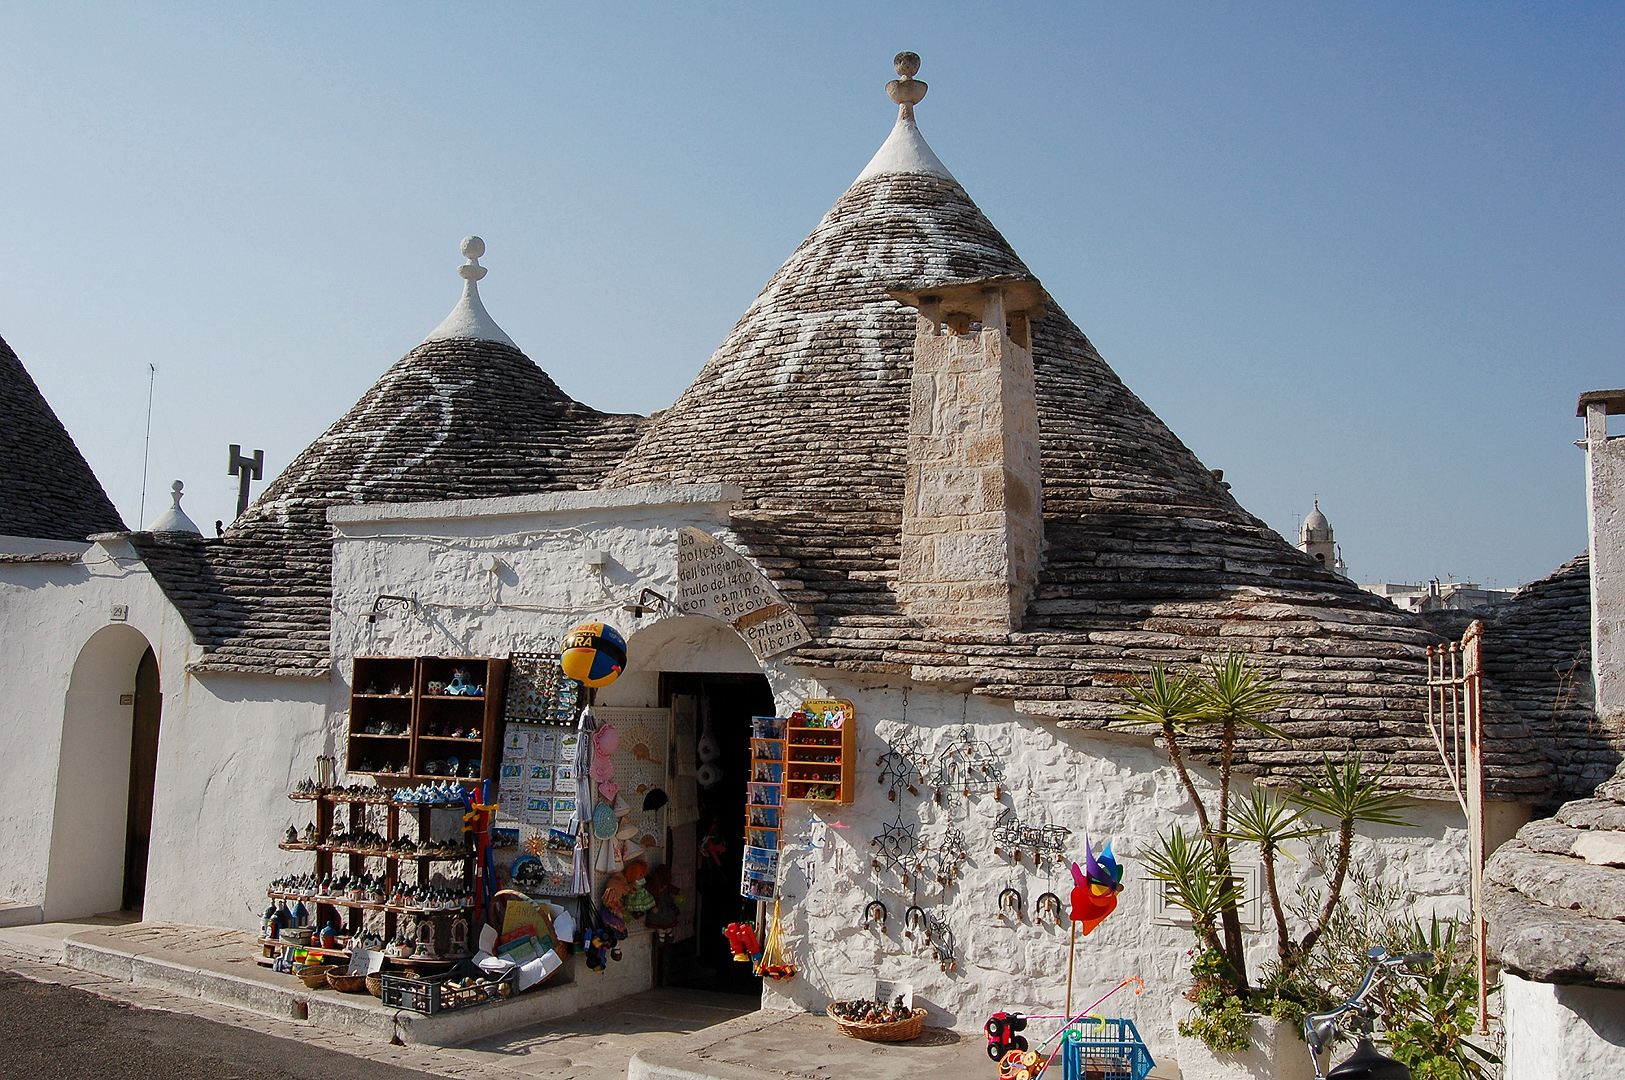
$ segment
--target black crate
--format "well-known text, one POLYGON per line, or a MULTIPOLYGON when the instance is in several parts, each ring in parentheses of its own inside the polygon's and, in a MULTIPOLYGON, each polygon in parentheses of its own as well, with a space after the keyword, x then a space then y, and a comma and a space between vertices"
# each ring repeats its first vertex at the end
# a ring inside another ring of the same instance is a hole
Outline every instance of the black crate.
POLYGON ((463 963, 448 973, 420 978, 385 974, 382 978, 382 1001, 385 1006, 407 1009, 429 1015, 456 1008, 462 1008, 508 997, 517 991, 517 968, 511 968, 498 977, 492 978, 470 964, 463 963), (481 980, 470 986, 454 987, 446 984, 455 981, 461 981, 471 977, 481 980))

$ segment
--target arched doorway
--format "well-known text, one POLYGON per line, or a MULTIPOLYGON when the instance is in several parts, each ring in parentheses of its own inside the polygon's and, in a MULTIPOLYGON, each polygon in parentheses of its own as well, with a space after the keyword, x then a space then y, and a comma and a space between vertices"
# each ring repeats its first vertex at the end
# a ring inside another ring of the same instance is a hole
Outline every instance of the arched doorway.
POLYGON ((161 700, 156 658, 145 636, 131 626, 116 624, 101 628, 86 642, 76 660, 65 697, 44 906, 46 920, 68 919, 120 909, 131 898, 138 904, 145 887, 146 847, 150 833, 161 700))
POLYGON ((754 918, 755 902, 740 897, 751 716, 775 714, 774 699, 768 679, 743 639, 724 622, 692 616, 675 616, 641 628, 629 638, 629 666, 621 679, 599 695, 599 704, 645 704, 671 709, 673 762, 668 815, 668 846, 673 877, 687 898, 672 940, 659 948, 656 977, 661 984, 760 996, 761 982, 748 964, 735 963, 722 929, 727 923, 754 918), (716 781, 699 784, 695 746, 702 732, 708 732, 721 755, 715 759, 716 781))

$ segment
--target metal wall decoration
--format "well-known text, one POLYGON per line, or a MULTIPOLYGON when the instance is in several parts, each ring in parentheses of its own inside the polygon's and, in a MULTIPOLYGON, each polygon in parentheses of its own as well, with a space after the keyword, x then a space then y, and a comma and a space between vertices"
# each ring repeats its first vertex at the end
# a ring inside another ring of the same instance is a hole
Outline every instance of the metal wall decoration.
POLYGON ((954 884, 969 855, 964 834, 956 827, 950 826, 945 831, 938 842, 923 851, 919 866, 921 876, 933 878, 936 883, 945 887, 954 884))
POLYGON ((905 937, 913 939, 918 933, 930 949, 943 972, 957 970, 956 941, 952 932, 944 920, 928 912, 917 904, 908 908, 905 917, 905 937))
POLYGON ((1034 910, 1035 922, 1042 923, 1046 916, 1052 919, 1056 926, 1062 925, 1066 917, 1063 911, 1062 902, 1056 893, 1046 891, 1040 895, 1035 903, 1034 910))
POLYGON ((929 765, 920 748, 917 736, 911 733, 903 733, 888 741, 887 749, 875 762, 879 768, 879 783, 889 788, 888 797, 889 801, 897 801, 901 791, 906 790, 912 795, 919 796, 919 789, 916 785, 925 781, 925 772, 929 765))
POLYGON ((998 900, 998 913, 1001 920, 1008 919, 1018 923, 1024 921, 1023 897, 1019 890, 1012 887, 1006 887, 1000 894, 998 900))
POLYGON ((865 908, 865 927, 877 927, 882 933, 886 931, 889 913, 885 903, 878 899, 870 901, 865 908))
POLYGON ((899 874, 904 885, 910 884, 911 875, 919 875, 924 845, 919 836, 917 823, 905 822, 900 812, 894 821, 884 824, 882 833, 871 839, 871 845, 877 849, 872 862, 872 867, 879 868, 883 865, 899 874))
POLYGON ((1055 825, 1033 826, 1019 818, 1013 807, 1005 807, 998 816, 993 828, 995 842, 994 855, 1001 855, 1007 853, 1016 862, 1022 862, 1024 852, 1032 854, 1035 866, 1041 866, 1046 855, 1057 860, 1064 859, 1069 828, 1055 825))
POLYGON ((957 791, 965 798, 992 791, 997 799, 1002 796, 1004 765, 986 741, 975 738, 970 727, 962 727, 958 736, 939 752, 931 765, 926 781, 935 789, 937 802, 940 806, 944 791, 957 791))

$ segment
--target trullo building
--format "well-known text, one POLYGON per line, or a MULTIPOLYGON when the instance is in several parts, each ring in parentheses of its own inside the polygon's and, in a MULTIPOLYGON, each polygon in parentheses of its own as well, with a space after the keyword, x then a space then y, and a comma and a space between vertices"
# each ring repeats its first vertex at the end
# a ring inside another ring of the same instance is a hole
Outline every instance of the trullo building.
MULTIPOLYGON (((361 673, 371 658, 517 658, 551 651, 574 623, 608 620, 628 637, 626 673, 597 693, 594 713, 622 731, 620 790, 667 794, 629 809, 646 860, 666 863, 691 900, 667 943, 635 931, 618 969, 625 985, 647 984, 657 947, 703 968, 723 946, 719 926, 738 917, 753 715, 789 715, 809 700, 851 701, 850 784, 838 800, 785 802, 770 884, 799 974, 764 988, 765 1004, 808 1007, 873 990, 876 978, 909 981, 936 1022, 973 1030, 999 1008, 1054 1011, 1064 992, 1066 930, 1035 915, 1041 895, 1071 889, 1065 862, 1109 837, 1129 870, 1119 912, 1087 940, 1078 996, 1142 975, 1141 1031, 1170 1045, 1169 1006, 1186 983, 1189 931, 1143 873, 1138 859, 1166 829, 1194 821, 1176 775, 1150 738, 1108 729, 1130 683, 1158 662, 1183 668, 1239 648, 1278 673, 1290 696, 1279 722, 1294 741, 1245 741, 1239 757, 1249 777, 1286 782, 1353 748, 1411 798, 1417 829, 1361 833, 1361 860, 1404 891, 1417 914, 1465 910, 1463 822, 1424 720, 1425 648, 1441 636, 1289 544, 1254 516, 1120 380, 928 145, 913 115, 926 90, 907 65, 887 88, 900 114, 878 152, 769 282, 676 403, 651 418, 604 414, 568 398, 500 328, 478 299, 483 242, 465 241, 464 294, 451 315, 288 467, 222 538, 124 531, 111 513, 91 514, 0 559, 4 681, 0 895, 46 919, 117 907, 123 895, 130 708, 122 699, 149 647, 162 700, 143 911, 149 921, 253 927, 270 881, 296 862, 276 844, 300 812, 286 796, 326 756, 363 785, 492 764, 371 743, 355 695, 391 693, 361 673), (999 918, 1003 891, 1019 893, 1024 919, 999 918)), ((1550 793, 1562 742, 1494 693, 1486 706, 1486 787, 1492 832, 1509 836, 1550 793)), ((507 799, 519 827, 540 834, 564 824, 555 808, 507 799)), ((1271 946, 1250 869, 1246 923, 1259 962, 1271 946)))

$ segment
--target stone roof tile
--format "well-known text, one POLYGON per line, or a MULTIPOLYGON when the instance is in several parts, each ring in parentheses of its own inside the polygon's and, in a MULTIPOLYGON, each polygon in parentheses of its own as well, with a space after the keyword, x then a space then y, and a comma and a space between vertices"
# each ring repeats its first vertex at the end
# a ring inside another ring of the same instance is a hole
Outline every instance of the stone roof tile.
POLYGON ((519 349, 496 341, 444 338, 425 341, 390 368, 349 411, 295 459, 219 540, 136 533, 131 540, 206 652, 195 669, 255 674, 324 676, 329 672, 332 533, 324 515, 328 507, 341 504, 467 499, 591 488, 634 441, 643 418, 598 412, 571 399, 519 349))
POLYGON ((80 451, 10 346, 0 338, 0 535, 52 540, 83 541, 93 534, 124 530, 122 520, 80 451))

